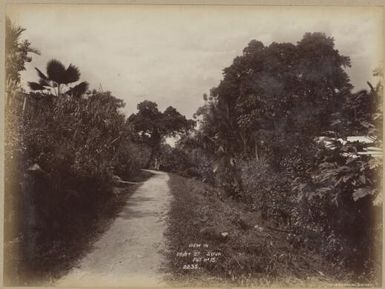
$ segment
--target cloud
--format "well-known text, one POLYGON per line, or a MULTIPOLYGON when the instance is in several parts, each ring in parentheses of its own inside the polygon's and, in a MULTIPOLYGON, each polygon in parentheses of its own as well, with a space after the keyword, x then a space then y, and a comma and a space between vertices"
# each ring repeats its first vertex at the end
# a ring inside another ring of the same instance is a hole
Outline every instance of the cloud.
POLYGON ((370 79, 372 70, 381 60, 378 47, 382 45, 381 32, 382 19, 380 12, 374 8, 341 8, 292 7, 166 6, 102 5, 29 5, 9 5, 7 13, 19 25, 28 29, 23 34, 37 48, 42 52, 42 56, 35 56, 22 75, 24 83, 36 79, 34 67, 44 68, 49 59, 56 58, 62 61, 67 65, 72 63, 78 66, 82 73, 82 79, 89 81, 92 88, 98 88, 101 83, 104 89, 109 91, 126 102, 125 112, 129 114, 135 111, 137 103, 145 99, 156 101, 161 109, 171 105, 191 117, 202 101, 202 95, 221 80, 223 68, 231 64, 234 57, 240 54, 251 39, 259 39, 267 46, 272 42, 298 42, 305 32, 323 31, 335 38, 336 47, 344 54, 351 57, 353 67, 349 71, 353 84, 358 88, 365 87, 366 80, 370 79))

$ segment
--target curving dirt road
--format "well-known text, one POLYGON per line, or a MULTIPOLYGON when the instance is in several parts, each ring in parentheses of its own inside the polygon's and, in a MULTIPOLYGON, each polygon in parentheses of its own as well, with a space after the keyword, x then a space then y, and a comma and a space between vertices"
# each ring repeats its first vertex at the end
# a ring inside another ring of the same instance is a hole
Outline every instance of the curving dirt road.
POLYGON ((170 177, 165 173, 154 171, 149 171, 155 174, 140 186, 128 200, 124 208, 110 227, 94 245, 94 249, 80 261, 78 265, 56 283, 55 286, 90 286, 94 287, 119 286, 147 286, 156 287, 165 285, 162 281, 164 275, 161 271, 164 258, 161 253, 165 243, 165 238, 163 234, 166 228, 166 219, 171 198, 167 182, 170 177))

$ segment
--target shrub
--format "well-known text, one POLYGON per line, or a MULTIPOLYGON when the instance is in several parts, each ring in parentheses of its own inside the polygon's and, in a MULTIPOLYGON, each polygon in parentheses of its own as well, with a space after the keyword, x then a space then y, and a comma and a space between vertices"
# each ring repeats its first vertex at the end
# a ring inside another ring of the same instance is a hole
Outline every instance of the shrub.
POLYGON ((129 179, 138 173, 139 169, 144 168, 148 161, 150 157, 151 153, 151 149, 144 144, 136 143, 132 141, 128 138, 126 138, 120 142, 114 161, 114 173, 124 179, 129 179))
POLYGON ((298 202, 300 210, 295 217, 295 223, 299 232, 306 236, 305 231, 311 228, 322 241, 318 249, 330 260, 335 264, 353 269, 358 274, 374 274, 378 267, 378 260, 376 256, 381 249, 381 234, 382 226, 380 216, 381 206, 377 202, 377 198, 381 189, 380 183, 381 161, 369 155, 361 155, 356 153, 362 148, 362 144, 349 142, 344 145, 336 142, 333 149, 320 146, 316 156, 317 162, 307 178, 296 178, 292 184, 292 188, 298 196, 298 202))
POLYGON ((337 141, 332 149, 321 145, 313 146, 313 155, 301 156, 297 159, 289 155, 283 161, 287 164, 285 170, 277 171, 268 164, 261 161, 251 160, 240 162, 242 181, 244 189, 241 200, 249 204, 254 211, 259 211, 264 219, 268 221, 268 225, 274 225, 289 232, 288 238, 294 245, 321 253, 332 265, 336 269, 348 268, 352 270, 357 278, 368 278, 372 280, 378 272, 380 261, 377 256, 381 250, 381 239, 382 225, 380 220, 382 207, 377 200, 381 188, 379 181, 381 170, 381 161, 370 156, 356 154, 363 146, 358 143, 348 143, 343 145, 337 141))
POLYGON ((278 172, 265 162, 254 160, 249 160, 247 161, 241 161, 241 176, 244 190, 241 199, 250 204, 254 210, 261 212, 263 219, 272 221, 271 223, 277 226, 283 225, 287 226, 291 226, 291 215, 295 205, 294 201, 296 197, 290 189, 291 176, 286 172, 278 172))
POLYGON ((20 173, 9 176, 17 179, 21 185, 16 191, 11 185, 7 185, 7 199, 14 195, 20 200, 16 208, 21 221, 18 231, 23 238, 22 251, 23 264, 30 264, 30 268, 39 268, 37 262, 44 260, 38 256, 52 249, 56 240, 69 239, 82 232, 78 232, 79 228, 92 221, 90 216, 94 216, 98 210, 112 198, 113 175, 118 172, 125 177, 131 177, 136 173, 146 158, 138 145, 133 144, 123 115, 120 111, 124 103, 107 92, 103 93, 95 91, 84 97, 75 98, 64 95, 60 96, 48 95, 40 92, 28 94, 28 106, 17 123, 19 136, 11 151, 15 154, 14 162, 20 173))

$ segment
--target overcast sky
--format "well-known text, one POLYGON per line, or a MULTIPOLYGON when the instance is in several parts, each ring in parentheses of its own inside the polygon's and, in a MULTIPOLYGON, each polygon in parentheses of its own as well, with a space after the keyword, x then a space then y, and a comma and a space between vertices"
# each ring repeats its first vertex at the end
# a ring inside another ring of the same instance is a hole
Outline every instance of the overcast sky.
POLYGON ((366 88, 366 81, 371 79, 372 70, 381 63, 382 43, 382 15, 380 9, 359 7, 355 8, 283 7, 182 6, 129 6, 107 5, 99 6, 67 5, 13 5, 8 7, 7 13, 15 23, 27 29, 23 34, 42 54, 33 58, 22 75, 23 83, 38 80, 33 67, 37 67, 45 70, 46 63, 53 58, 60 60, 67 66, 72 63, 80 68, 82 80, 89 81, 91 88, 98 88, 101 83, 103 90, 108 90, 126 102, 125 112, 129 114, 135 111, 137 103, 146 99, 157 102, 161 110, 171 105, 190 117, 203 102, 202 95, 218 84, 222 77, 222 69, 231 64, 234 57, 241 54, 243 48, 254 38, 268 45, 272 42, 298 42, 305 32, 323 32, 334 37, 337 49, 343 54, 352 58, 352 69, 348 71, 355 89, 366 88))

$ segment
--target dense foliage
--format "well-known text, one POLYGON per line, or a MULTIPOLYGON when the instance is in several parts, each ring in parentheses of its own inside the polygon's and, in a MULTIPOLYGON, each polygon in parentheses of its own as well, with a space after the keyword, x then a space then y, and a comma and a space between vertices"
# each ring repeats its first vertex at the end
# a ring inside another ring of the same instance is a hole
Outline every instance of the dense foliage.
POLYGON ((5 81, 5 130, 4 153, 4 186, 5 190, 4 199, 5 206, 4 211, 4 241, 5 249, 4 253, 5 277, 8 272, 7 269, 16 265, 18 256, 17 252, 19 248, 16 243, 22 218, 20 211, 22 207, 20 200, 20 184, 19 180, 23 177, 23 173, 20 169, 20 158, 21 126, 20 120, 22 116, 23 99, 20 99, 18 93, 22 90, 20 86, 20 77, 21 71, 25 70, 25 63, 32 61, 31 54, 39 54, 39 51, 31 47, 31 43, 27 40, 22 40, 22 34, 25 29, 14 25, 9 18, 6 18, 5 65, 6 78, 5 81))
MULTIPOLYGON (((345 69, 351 65, 349 57, 341 55, 334 45, 334 40, 322 33, 308 33, 297 43, 273 43, 267 46, 254 39, 223 73, 223 80, 204 97, 205 103, 194 115, 195 121, 188 119, 171 106, 161 112, 155 102, 145 100, 137 105, 138 111, 126 119, 122 111, 124 104, 122 100, 104 91, 89 90, 87 81, 80 82, 80 70, 72 64, 67 66, 55 59, 48 62, 45 73, 37 67, 38 82, 29 82, 30 93, 20 87, 20 73, 31 60, 30 53, 40 54, 28 41, 20 38, 24 29, 16 26, 6 19, 6 80, 5 203, 6 247, 22 242, 24 264, 33 263, 33 259, 56 246, 52 240, 59 240, 71 231, 69 220, 76 220, 76 213, 93 210, 114 197, 113 186, 117 180, 133 178, 141 168, 155 168, 199 179, 224 191, 232 203, 230 207, 235 208, 237 203, 243 211, 260 216, 294 247, 308 253, 315 252, 329 262, 333 271, 350 270, 357 280, 374 280, 380 273, 382 190, 380 179, 382 171, 382 157, 383 87, 381 79, 374 85, 368 81, 369 90, 354 91, 345 69), (370 139, 370 143, 348 140, 352 136, 364 136, 370 139), (175 148, 165 143, 168 137, 179 137, 175 148), (367 150, 374 146, 380 154, 373 155, 367 150)), ((246 239, 237 229, 239 239, 233 245, 239 249, 253 238, 251 231, 246 239)), ((239 221, 234 210, 224 213, 230 226, 236 227, 239 221)), ((222 204, 223 195, 207 196, 208 190, 200 200, 220 199, 222 204)), ((266 274, 279 268, 272 265, 264 269, 266 274)), ((228 265, 233 266, 238 260, 230 256, 228 265)), ((382 72, 379 68, 373 73, 382 79, 382 72)), ((179 200, 179 205, 187 206, 188 200, 179 200)), ((251 273, 257 264, 247 266, 251 273)), ((5 268, 18 267, 7 263, 5 268)), ((182 218, 190 218, 189 211, 182 218)), ((18 260, 9 256, 5 260, 18 260)))
MULTIPOLYGON (((204 95, 205 105, 199 108, 195 115, 198 121, 197 130, 180 140, 175 151, 184 151, 184 172, 189 171, 200 178, 225 189, 228 195, 250 205, 250 208, 267 220, 274 220, 278 228, 288 232, 287 238, 297 246, 318 252, 331 261, 332 267, 352 270, 357 278, 364 276, 371 279, 380 272, 378 253, 381 249, 381 235, 382 227, 380 214, 382 206, 380 176, 382 168, 382 157, 377 154, 373 156, 366 151, 369 146, 382 147, 382 84, 373 85, 368 82, 370 90, 354 92, 345 68, 350 66, 350 58, 341 55, 334 45, 334 39, 321 33, 306 33, 298 43, 273 43, 268 46, 254 39, 223 73, 223 79, 218 86, 211 89, 210 96, 204 95), (370 144, 349 141, 348 136, 367 136, 372 140, 370 144)), ((375 72, 376 76, 381 76, 381 69, 375 72)))
POLYGON ((186 134, 191 129, 194 124, 193 120, 188 120, 185 116, 181 115, 176 109, 170 106, 163 112, 158 111, 157 103, 145 100, 137 105, 138 112, 131 115, 130 116, 127 121, 128 124, 136 134, 136 138, 143 143, 149 146, 151 150, 151 154, 146 167, 153 166, 151 167, 159 168, 159 164, 157 159, 161 149, 161 145, 164 141, 166 137, 174 137, 178 134, 186 134))
POLYGON ((21 27, 14 25, 8 17, 6 19, 5 56, 6 85, 5 89, 7 94, 6 102, 8 106, 12 100, 17 89, 20 88, 20 72, 25 70, 25 63, 32 61, 31 53, 40 54, 38 50, 32 47, 31 48, 31 43, 27 40, 22 40, 21 36, 25 29, 21 27))
MULTIPOLYGON (((136 140, 123 112, 124 102, 107 92, 93 90, 89 91, 87 82, 79 82, 81 75, 79 69, 71 64, 66 68, 59 60, 52 60, 47 65, 46 74, 36 67, 39 78, 39 82, 29 82, 30 92, 26 93, 20 86, 20 71, 25 69, 24 64, 31 61, 29 54, 38 52, 31 48, 29 42, 19 39, 24 29, 14 26, 7 18, 7 56, 6 61, 7 85, 5 161, 6 165, 5 180, 5 227, 6 265, 7 277, 20 281, 30 271, 40 270, 43 262, 52 262, 57 259, 51 255, 62 255, 66 248, 56 248, 59 243, 67 244, 81 230, 83 235, 87 235, 88 229, 94 223, 96 212, 113 211, 118 204, 117 198, 112 189, 119 177, 127 179, 134 178, 149 159, 149 149, 136 140), (103 203, 107 208, 100 208, 103 203)), ((56 267, 54 263, 48 266, 56 267)))

